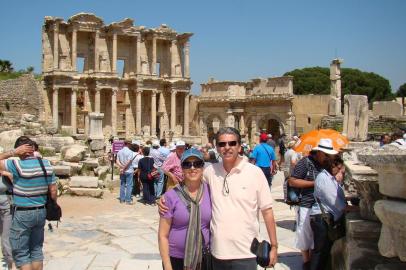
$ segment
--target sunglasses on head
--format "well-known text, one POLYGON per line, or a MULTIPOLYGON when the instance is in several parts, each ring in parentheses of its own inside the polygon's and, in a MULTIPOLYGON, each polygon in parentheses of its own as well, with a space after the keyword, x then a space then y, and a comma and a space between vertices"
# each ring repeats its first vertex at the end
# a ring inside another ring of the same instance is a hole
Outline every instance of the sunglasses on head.
POLYGON ((204 166, 204 161, 200 160, 196 160, 198 161, 185 161, 181 163, 182 170, 183 169, 191 169, 192 167, 195 168, 203 168, 204 166))
POLYGON ((220 147, 225 147, 228 143, 228 146, 233 147, 231 146, 235 146, 237 145, 237 141, 230 141, 226 142, 219 142, 216 144, 220 147))

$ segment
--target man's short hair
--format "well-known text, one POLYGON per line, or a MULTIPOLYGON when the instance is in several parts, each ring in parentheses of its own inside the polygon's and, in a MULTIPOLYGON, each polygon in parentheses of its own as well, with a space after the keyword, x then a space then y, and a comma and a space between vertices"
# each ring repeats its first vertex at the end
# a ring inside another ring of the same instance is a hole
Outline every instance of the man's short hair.
POLYGON ((17 139, 15 143, 14 148, 16 148, 22 145, 28 144, 34 146, 34 143, 29 137, 25 136, 21 136, 18 138, 17 139))
POLYGON ((160 143, 159 141, 160 146, 165 146, 167 142, 166 139, 162 138, 164 139, 160 139, 160 143))
POLYGON ((238 144, 241 144, 241 137, 240 132, 236 129, 232 127, 222 127, 224 128, 220 128, 216 135, 216 143, 220 142, 219 141, 219 137, 222 135, 227 134, 234 135, 238 138, 237 139, 238 144))
POLYGON ((143 150, 143 154, 144 156, 148 156, 150 153, 150 147, 144 147, 143 150))

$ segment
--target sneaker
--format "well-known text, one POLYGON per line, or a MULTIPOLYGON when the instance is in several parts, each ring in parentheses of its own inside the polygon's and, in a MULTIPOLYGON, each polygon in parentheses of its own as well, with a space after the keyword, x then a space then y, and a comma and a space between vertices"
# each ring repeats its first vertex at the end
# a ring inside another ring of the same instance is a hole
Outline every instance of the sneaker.
POLYGON ((132 200, 131 202, 126 202, 127 205, 133 205, 133 204, 132 200))
POLYGON ((135 195, 136 198, 140 198, 140 195, 138 194, 135 195))

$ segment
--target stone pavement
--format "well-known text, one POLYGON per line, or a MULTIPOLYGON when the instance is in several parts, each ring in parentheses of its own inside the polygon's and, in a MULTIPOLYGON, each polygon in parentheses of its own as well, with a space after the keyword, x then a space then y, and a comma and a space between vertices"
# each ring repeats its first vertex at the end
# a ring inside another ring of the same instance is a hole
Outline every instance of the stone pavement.
MULTIPOLYGON (((140 269, 146 269, 155 270, 162 269, 157 240, 158 216, 156 207, 146 206, 140 203, 131 206, 127 205, 120 205, 115 199, 116 193, 109 203, 118 205, 112 210, 103 210, 103 200, 90 198, 86 200, 95 200, 101 204, 100 208, 91 216, 83 216, 78 217, 72 216, 64 217, 57 229, 55 224, 53 232, 46 230, 44 249, 45 253, 45 270, 100 270, 115 269, 119 270, 140 269)), ((279 263, 274 269, 301 269, 301 261, 300 252, 293 248, 294 242, 294 234, 291 230, 294 222, 294 212, 281 201, 283 197, 282 185, 283 175, 279 173, 274 182, 272 193, 275 200, 274 208, 277 224, 277 233, 279 244, 279 263)), ((267 238, 265 225, 262 221, 260 226, 261 236, 267 238)))

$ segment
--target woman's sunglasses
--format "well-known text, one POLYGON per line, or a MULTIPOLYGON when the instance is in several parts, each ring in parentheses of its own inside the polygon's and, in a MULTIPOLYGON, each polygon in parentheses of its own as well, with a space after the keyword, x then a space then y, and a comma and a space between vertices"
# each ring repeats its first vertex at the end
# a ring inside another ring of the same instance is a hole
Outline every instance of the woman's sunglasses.
POLYGON ((230 141, 226 142, 219 142, 216 144, 220 147, 225 147, 228 143, 228 146, 232 147, 237 145, 237 141, 230 141))
POLYGON ((185 161, 181 163, 182 170, 183 169, 191 169, 192 167, 196 169, 201 168, 205 167, 204 166, 204 161, 200 160, 196 160, 198 161, 192 161, 194 162, 189 161, 185 161))

